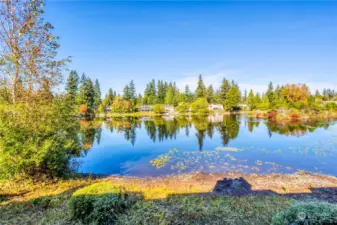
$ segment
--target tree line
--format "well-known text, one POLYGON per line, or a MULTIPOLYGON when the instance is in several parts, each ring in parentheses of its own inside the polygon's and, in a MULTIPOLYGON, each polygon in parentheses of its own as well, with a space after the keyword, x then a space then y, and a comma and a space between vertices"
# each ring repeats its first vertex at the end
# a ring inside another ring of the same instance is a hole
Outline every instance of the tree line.
POLYGON ((337 101, 337 92, 330 89, 324 89, 322 93, 316 91, 314 95, 309 91, 309 87, 305 84, 297 84, 275 85, 270 82, 264 93, 253 92, 255 90, 241 90, 239 86, 235 81, 224 78, 216 90, 211 83, 207 88, 203 80, 202 75, 199 75, 196 89, 193 92, 187 84, 182 92, 180 91, 175 82, 168 82, 161 80, 156 81, 153 79, 147 84, 143 94, 137 94, 135 85, 133 80, 123 88, 123 94, 118 94, 110 88, 102 100, 98 79, 93 87, 91 80, 83 75, 80 82, 76 71, 71 71, 69 75, 66 87, 67 95, 71 98, 73 103, 79 105, 83 104, 90 108, 93 108, 99 112, 103 112, 109 110, 120 113, 137 111, 141 105, 156 105, 159 112, 164 110, 157 105, 170 105, 175 106, 177 111, 184 112, 190 110, 198 112, 202 112, 207 111, 208 104, 221 104, 225 111, 232 111, 241 109, 250 110, 269 110, 292 109, 301 110, 305 109, 320 110, 333 110, 337 108, 335 103, 322 104, 323 101, 337 101))

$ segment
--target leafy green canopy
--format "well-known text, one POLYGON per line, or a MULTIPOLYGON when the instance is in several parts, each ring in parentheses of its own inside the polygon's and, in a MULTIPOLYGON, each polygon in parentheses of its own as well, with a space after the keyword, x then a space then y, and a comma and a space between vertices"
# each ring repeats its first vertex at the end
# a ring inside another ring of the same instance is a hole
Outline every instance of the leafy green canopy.
POLYGON ((46 103, 39 101, 27 104, 5 105, 0 105, 0 178, 6 178, 21 175, 37 176, 41 174, 46 174, 52 176, 63 176, 69 169, 69 160, 71 156, 79 155, 81 148, 81 144, 76 132, 78 124, 73 118, 69 116, 71 110, 68 106, 67 102, 60 98, 56 98, 52 103, 46 103))

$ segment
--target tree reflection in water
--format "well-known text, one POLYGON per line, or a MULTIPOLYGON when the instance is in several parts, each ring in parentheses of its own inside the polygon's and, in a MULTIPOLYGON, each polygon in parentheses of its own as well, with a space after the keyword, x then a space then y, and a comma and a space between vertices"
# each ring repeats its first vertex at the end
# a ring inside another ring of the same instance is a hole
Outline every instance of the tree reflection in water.
POLYGON ((199 150, 202 150, 206 134, 209 138, 213 138, 214 132, 219 132, 224 146, 227 146, 230 142, 238 136, 240 128, 240 124, 243 123, 245 128, 252 132, 259 127, 260 123, 264 123, 268 130, 270 137, 274 133, 289 136, 299 136, 304 135, 309 132, 313 132, 318 128, 328 129, 329 123, 318 121, 284 121, 280 122, 273 120, 260 120, 239 115, 233 115, 188 116, 164 117, 122 117, 110 118, 106 120, 96 119, 91 121, 85 120, 80 121, 81 124, 79 133, 81 138, 83 149, 86 151, 92 147, 95 140, 99 145, 103 125, 112 132, 123 133, 125 139, 134 145, 137 138, 137 129, 144 127, 150 139, 154 142, 162 142, 169 139, 176 139, 179 132, 184 131, 186 136, 190 136, 191 129, 195 128, 195 134, 199 146, 199 150))

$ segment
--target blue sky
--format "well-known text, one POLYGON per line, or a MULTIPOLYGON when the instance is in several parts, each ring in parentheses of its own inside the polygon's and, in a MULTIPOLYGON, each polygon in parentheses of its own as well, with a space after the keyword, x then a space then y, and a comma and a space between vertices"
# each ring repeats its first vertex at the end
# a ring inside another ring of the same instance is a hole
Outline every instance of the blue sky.
POLYGON ((241 88, 246 89, 252 88, 260 92, 265 90, 269 81, 276 83, 308 83, 312 90, 328 87, 337 89, 337 2, 251 2, 176 2, 158 2, 70 1, 47 1, 45 18, 55 26, 55 34, 60 35, 60 56, 73 56, 73 61, 69 67, 100 81, 102 92, 105 93, 110 86, 119 93, 132 78, 136 84, 137 91, 142 91, 151 78, 177 82, 178 86, 182 88, 187 84, 195 88, 198 74, 202 74, 207 85, 212 84, 217 88, 223 77, 236 80, 241 88))

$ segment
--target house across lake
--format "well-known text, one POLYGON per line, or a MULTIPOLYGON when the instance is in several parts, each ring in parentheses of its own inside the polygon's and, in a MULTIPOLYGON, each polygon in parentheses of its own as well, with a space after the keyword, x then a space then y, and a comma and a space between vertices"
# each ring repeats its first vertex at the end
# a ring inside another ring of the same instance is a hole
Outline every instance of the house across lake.
POLYGON ((223 105, 219 104, 209 104, 208 106, 208 110, 215 110, 213 111, 218 110, 224 110, 224 109, 223 105))

